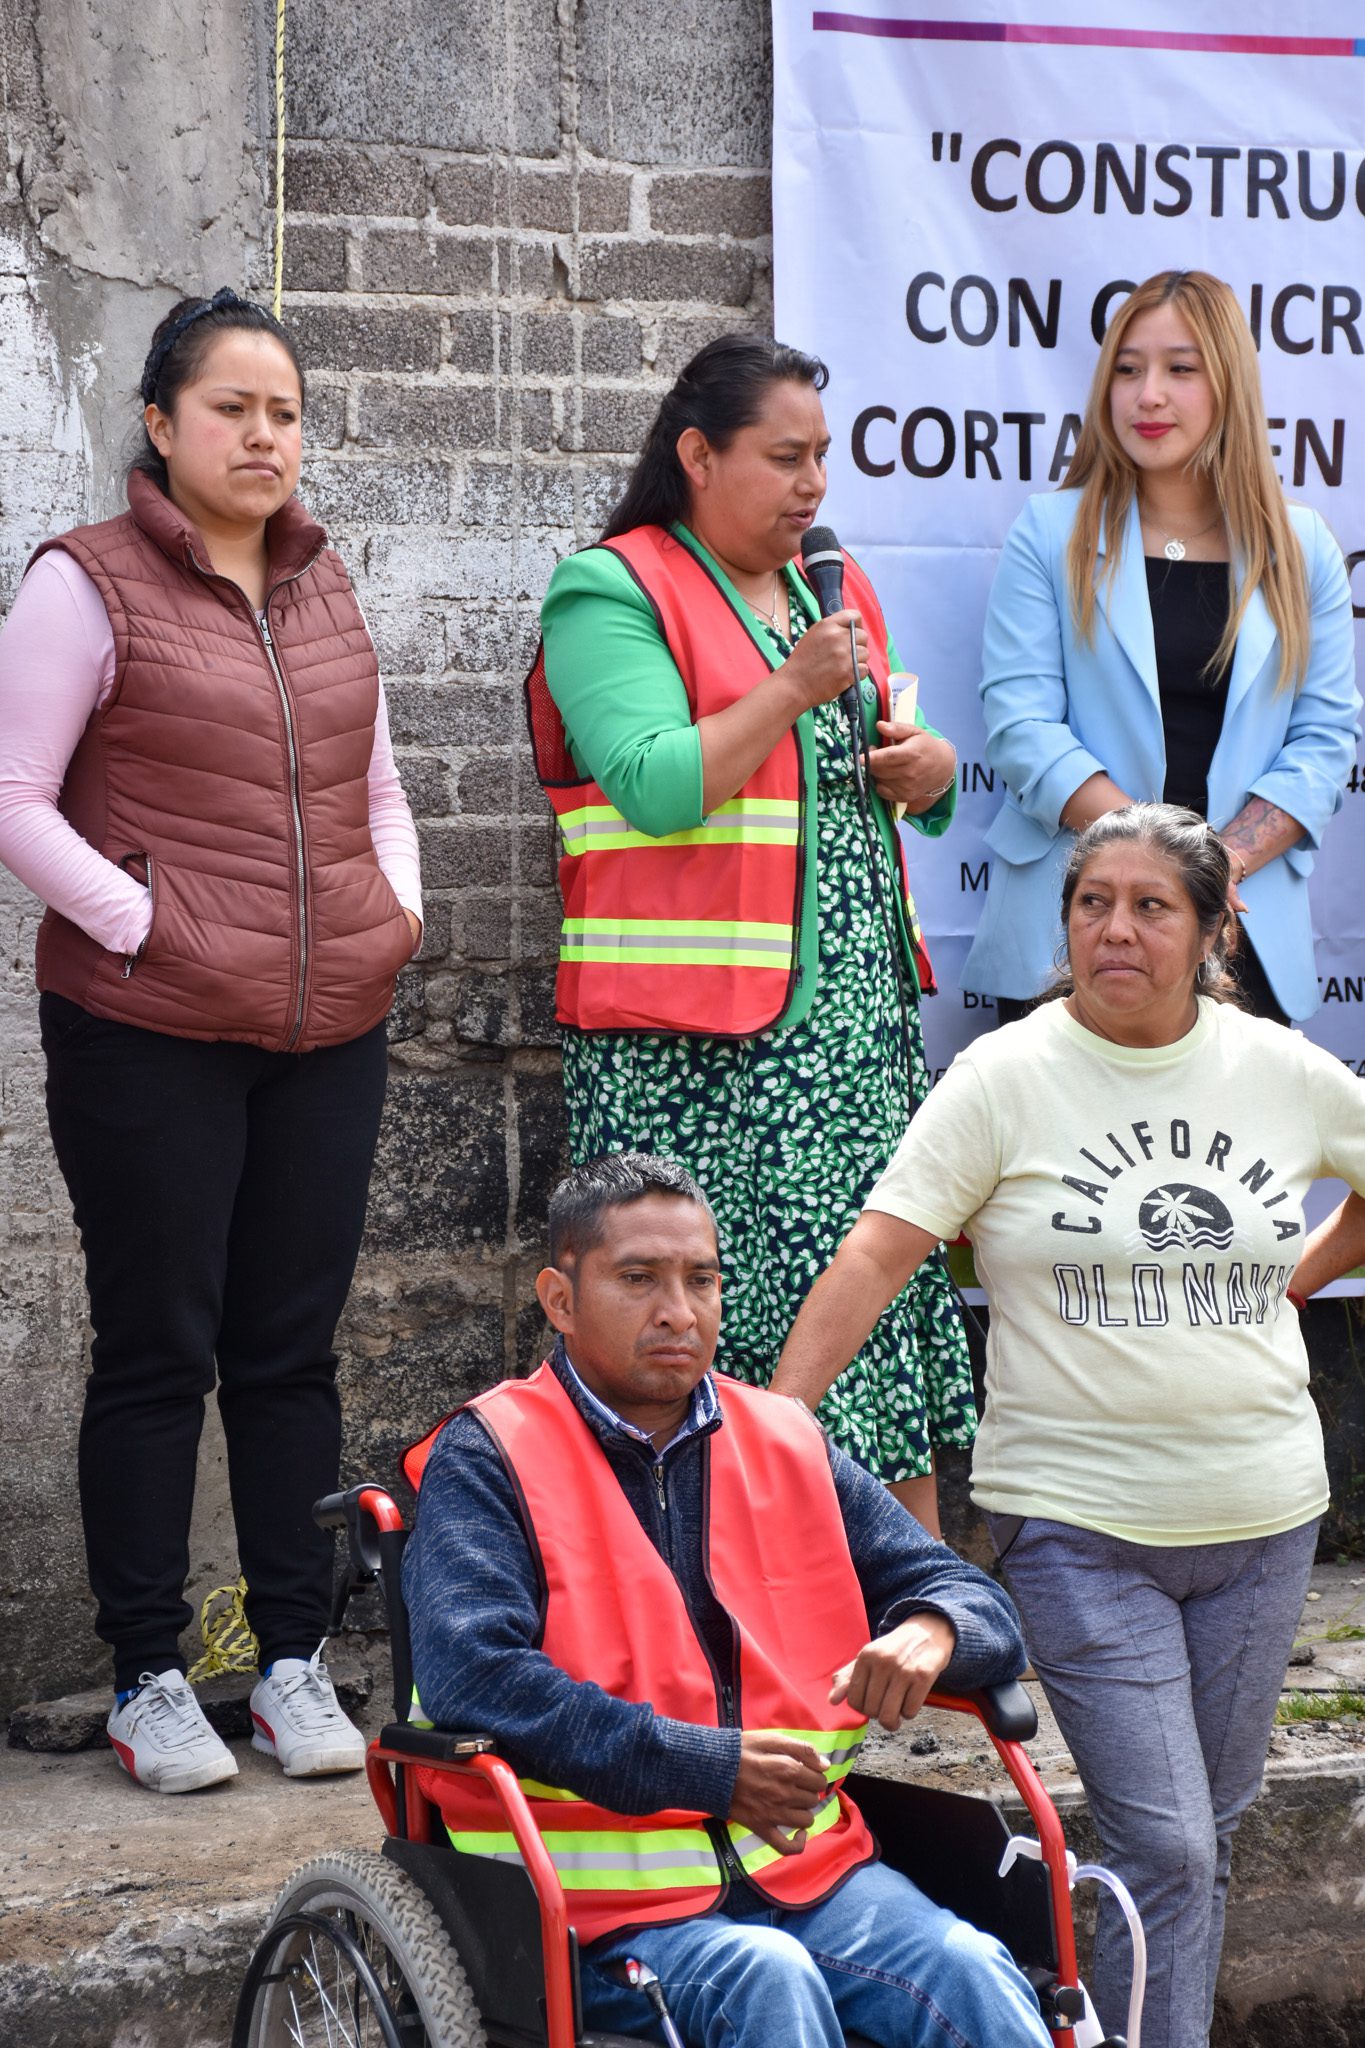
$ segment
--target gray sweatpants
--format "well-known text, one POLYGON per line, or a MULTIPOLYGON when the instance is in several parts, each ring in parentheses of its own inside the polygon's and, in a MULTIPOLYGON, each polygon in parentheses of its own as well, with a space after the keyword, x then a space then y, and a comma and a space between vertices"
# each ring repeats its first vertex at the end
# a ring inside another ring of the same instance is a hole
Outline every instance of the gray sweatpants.
MULTIPOLYGON (((1183 1548, 1141 1546, 1059 1522, 992 1516, 991 1525, 1011 1592, 1021 1612, 1028 1651, 1080 1773, 1108 1863, 1134 1893, 1148 1944, 1148 1982, 1142 2029, 1143 2048, 1207 2048, 1221 1948, 1232 1836, 1260 1786, 1273 1717, 1306 1593, 1318 1522, 1266 1539, 1183 1548)), ((1106 1893, 1099 1914, 1092 1996, 1107 2031, 1124 2030, 1131 1972, 1129 1937, 1119 1912, 1106 1893)))

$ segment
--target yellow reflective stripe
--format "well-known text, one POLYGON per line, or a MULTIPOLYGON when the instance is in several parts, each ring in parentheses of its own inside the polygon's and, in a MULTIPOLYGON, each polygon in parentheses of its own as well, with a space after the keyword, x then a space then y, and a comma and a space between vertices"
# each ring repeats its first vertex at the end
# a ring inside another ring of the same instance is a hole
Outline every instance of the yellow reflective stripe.
POLYGON ((412 1726, 424 1729, 430 1729, 435 1726, 424 1714, 416 1686, 413 1684, 409 1715, 409 1722, 412 1726))
MULTIPOLYGON (((622 1833, 544 1830, 541 1837, 566 1890, 634 1891, 712 1886, 721 1882, 718 1856, 710 1838, 701 1829, 672 1829, 622 1833)), ((524 1860, 510 1831, 447 1829, 454 1849, 518 1864, 524 1860)))
POLYGON ((559 825, 565 853, 576 856, 589 852, 644 848, 685 848, 702 845, 746 844, 794 846, 799 842, 800 812, 794 799, 733 798, 720 805, 696 827, 656 837, 637 831, 615 807, 606 804, 582 806, 559 816, 559 825))
POLYGON ((709 964, 771 968, 785 971, 790 964, 794 934, 792 925, 757 921, 565 918, 561 942, 561 959, 567 962, 599 962, 629 964, 709 964))
MULTIPOLYGON (((735 1823, 727 1823, 728 1831, 735 1850, 746 1873, 751 1875, 781 1860, 781 1852, 735 1823)), ((822 1834, 838 1822, 841 1811, 837 1794, 832 1793, 818 1810, 811 1826, 807 1831, 808 1840, 822 1834)))
POLYGON ((836 1731, 812 1729, 784 1729, 773 1731, 809 1744, 818 1754, 828 1782, 837 1783, 853 1766, 866 1735, 866 1726, 836 1731))

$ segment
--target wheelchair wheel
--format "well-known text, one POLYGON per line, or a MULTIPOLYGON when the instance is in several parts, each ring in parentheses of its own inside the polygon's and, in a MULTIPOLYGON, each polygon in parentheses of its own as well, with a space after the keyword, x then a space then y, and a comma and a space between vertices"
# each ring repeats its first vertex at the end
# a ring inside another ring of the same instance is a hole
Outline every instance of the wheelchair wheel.
POLYGON ((233 2048, 485 2048, 485 2034, 464 1973, 437 1912, 416 1881, 377 1852, 347 1851, 311 1859, 284 1885, 244 1980, 233 2036, 233 2048))

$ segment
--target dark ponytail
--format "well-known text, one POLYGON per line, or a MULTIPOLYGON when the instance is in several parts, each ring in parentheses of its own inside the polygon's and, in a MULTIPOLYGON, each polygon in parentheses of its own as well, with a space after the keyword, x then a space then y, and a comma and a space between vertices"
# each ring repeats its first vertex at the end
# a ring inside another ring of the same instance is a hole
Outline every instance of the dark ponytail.
MULTIPOLYGON (((142 407, 155 403, 164 414, 172 415, 180 392, 194 377, 216 337, 233 330, 269 334, 284 347, 299 378, 301 404, 305 395, 305 376, 294 341, 281 324, 263 308, 224 287, 210 299, 186 297, 173 306, 154 331, 139 386, 142 407)), ((144 422, 128 470, 145 472, 165 492, 169 486, 165 461, 150 439, 144 422)))
POLYGON ((667 526, 686 517, 689 506, 689 489, 676 452, 678 438, 687 428, 696 428, 714 448, 724 450, 737 432, 759 418, 769 388, 777 382, 796 381, 822 391, 828 383, 828 368, 817 358, 759 335, 729 334, 711 341, 692 358, 662 401, 632 475, 600 538, 606 540, 643 525, 667 526))

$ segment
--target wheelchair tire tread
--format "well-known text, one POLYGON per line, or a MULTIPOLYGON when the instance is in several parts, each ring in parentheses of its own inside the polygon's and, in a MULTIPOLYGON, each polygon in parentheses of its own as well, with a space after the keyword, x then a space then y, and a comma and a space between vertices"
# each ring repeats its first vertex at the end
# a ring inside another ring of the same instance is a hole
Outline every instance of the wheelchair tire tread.
MULTIPOLYGON (((333 1905, 353 1912, 375 1932, 400 1970, 420 2012, 431 2048, 486 2048, 486 2035, 461 1964, 435 1907, 412 1876, 373 1850, 346 1850, 315 1857, 295 1871, 277 1895, 263 1942, 280 1919, 294 1913, 324 1910, 333 1905)), ((235 2036, 247 2048, 257 2048, 255 2029, 235 2036)))

